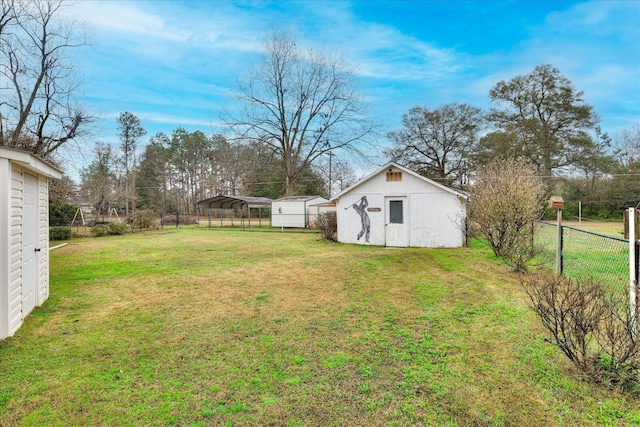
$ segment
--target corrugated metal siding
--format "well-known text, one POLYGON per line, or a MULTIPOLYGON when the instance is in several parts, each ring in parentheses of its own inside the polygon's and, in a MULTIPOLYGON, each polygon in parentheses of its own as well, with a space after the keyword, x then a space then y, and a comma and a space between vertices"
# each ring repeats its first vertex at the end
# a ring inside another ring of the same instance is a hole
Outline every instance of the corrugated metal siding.
POLYGON ((41 249, 37 256, 38 268, 38 285, 36 305, 39 306, 49 297, 49 253, 48 249, 49 235, 48 195, 48 178, 40 176, 38 180, 38 248, 41 249))
POLYGON ((22 313, 22 241, 23 197, 23 175, 21 169, 13 165, 11 173, 11 204, 10 237, 11 242, 10 251, 10 260, 9 267, 10 271, 9 296, 9 329, 11 336, 21 326, 23 318, 22 313))

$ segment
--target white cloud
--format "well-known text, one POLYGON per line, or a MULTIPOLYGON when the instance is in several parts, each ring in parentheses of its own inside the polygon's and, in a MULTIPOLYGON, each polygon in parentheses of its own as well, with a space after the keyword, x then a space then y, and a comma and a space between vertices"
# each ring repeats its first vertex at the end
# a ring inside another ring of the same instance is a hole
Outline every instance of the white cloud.
POLYGON ((75 15, 92 26, 115 32, 150 36, 163 39, 171 40, 184 41, 188 39, 190 34, 179 28, 169 26, 166 19, 158 15, 146 12, 135 6, 137 3, 83 1, 78 3, 74 9, 75 15))

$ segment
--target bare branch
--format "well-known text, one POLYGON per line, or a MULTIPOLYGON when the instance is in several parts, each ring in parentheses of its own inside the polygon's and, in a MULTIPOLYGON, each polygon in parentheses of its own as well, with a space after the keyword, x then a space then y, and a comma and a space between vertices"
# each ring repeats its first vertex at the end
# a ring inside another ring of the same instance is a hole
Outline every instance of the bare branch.
POLYGON ((265 42, 266 53, 262 61, 251 73, 246 82, 241 83, 238 99, 243 108, 241 117, 226 121, 240 138, 261 143, 279 156, 283 160, 287 195, 293 195, 295 184, 301 175, 323 154, 340 149, 350 150, 372 133, 372 128, 362 116, 363 105, 356 92, 354 78, 340 60, 325 53, 301 50, 293 33, 275 31, 265 42))

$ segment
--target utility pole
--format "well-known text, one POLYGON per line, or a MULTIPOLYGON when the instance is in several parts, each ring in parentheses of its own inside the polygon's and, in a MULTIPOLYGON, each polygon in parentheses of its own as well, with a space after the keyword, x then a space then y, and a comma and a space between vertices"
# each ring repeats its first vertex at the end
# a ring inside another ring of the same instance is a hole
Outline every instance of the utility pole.
POLYGON ((332 191, 332 158, 334 155, 334 153, 330 152, 326 153, 329 155, 329 192, 328 190, 329 195, 329 199, 331 199, 332 191))

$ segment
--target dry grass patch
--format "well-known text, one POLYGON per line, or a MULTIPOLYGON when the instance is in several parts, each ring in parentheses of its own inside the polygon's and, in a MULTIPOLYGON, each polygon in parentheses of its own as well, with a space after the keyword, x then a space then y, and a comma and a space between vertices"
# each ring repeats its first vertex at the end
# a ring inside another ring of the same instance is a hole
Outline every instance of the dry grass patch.
POLYGON ((640 422, 637 396, 615 395, 565 374, 567 366, 558 351, 543 340, 542 332, 524 305, 520 287, 484 249, 388 249, 326 243, 313 234, 276 233, 230 230, 184 229, 79 241, 52 253, 51 299, 35 312, 15 337, 0 343, 0 425, 176 425, 193 427, 215 425, 391 425, 593 425, 640 422))

